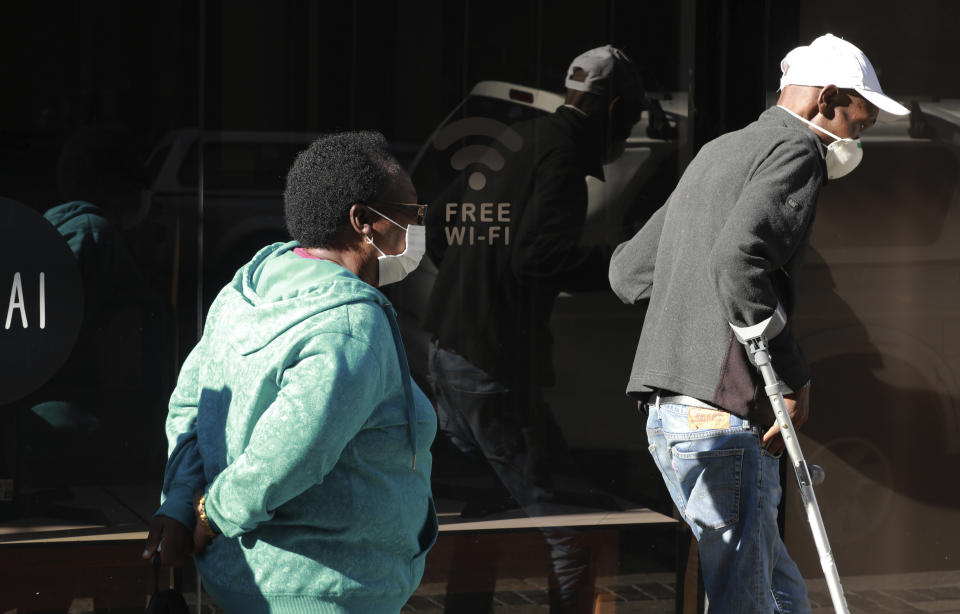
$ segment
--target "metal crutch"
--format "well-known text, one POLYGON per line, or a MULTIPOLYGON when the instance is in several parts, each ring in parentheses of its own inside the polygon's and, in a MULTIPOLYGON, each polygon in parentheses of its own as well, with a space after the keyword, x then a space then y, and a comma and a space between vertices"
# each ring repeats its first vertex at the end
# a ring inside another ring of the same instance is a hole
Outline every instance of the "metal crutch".
POLYGON ((838 571, 829 543, 823 521, 814 491, 811 473, 799 445, 791 419, 786 410, 780 381, 772 365, 767 343, 768 335, 771 339, 781 332, 786 323, 786 317, 779 305, 773 316, 763 323, 752 327, 738 327, 731 325, 737 338, 748 350, 752 360, 760 372, 765 384, 765 389, 775 413, 790 461, 797 480, 803 505, 813 536, 835 611, 839 614, 849 614, 838 571))

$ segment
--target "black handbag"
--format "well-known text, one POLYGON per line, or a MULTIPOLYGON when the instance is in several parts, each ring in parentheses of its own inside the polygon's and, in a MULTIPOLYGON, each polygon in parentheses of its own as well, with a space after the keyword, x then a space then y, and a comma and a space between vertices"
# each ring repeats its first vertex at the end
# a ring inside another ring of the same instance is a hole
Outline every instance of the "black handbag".
POLYGON ((174 572, 174 587, 160 590, 161 561, 159 555, 153 557, 154 590, 146 610, 146 614, 190 614, 187 603, 181 591, 182 587, 182 579, 179 569, 174 572))

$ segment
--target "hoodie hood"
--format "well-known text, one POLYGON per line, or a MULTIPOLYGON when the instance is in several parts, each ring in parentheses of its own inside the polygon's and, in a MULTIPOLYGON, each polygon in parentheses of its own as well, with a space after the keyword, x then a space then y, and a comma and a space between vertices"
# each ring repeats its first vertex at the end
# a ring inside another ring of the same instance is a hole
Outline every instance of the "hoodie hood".
POLYGON ((292 251, 300 245, 296 242, 272 244, 260 250, 249 263, 242 267, 222 292, 233 294, 231 311, 239 318, 231 344, 240 354, 247 355, 260 350, 289 329, 315 314, 351 303, 370 302, 380 305, 391 319, 395 319, 395 311, 387 298, 378 290, 360 279, 350 271, 332 262, 301 257, 292 251))
POLYGON ((272 244, 260 250, 248 264, 244 265, 222 291, 218 300, 227 300, 231 305, 231 316, 236 319, 230 343, 239 354, 248 355, 262 349, 291 328, 318 313, 352 303, 366 302, 380 305, 389 321, 399 361, 408 411, 409 430, 415 468, 417 447, 416 416, 409 367, 395 311, 391 303, 381 292, 338 264, 328 261, 301 257, 292 251, 300 245, 296 242, 272 244))
POLYGON ((95 216, 106 219, 108 217, 106 212, 102 209, 86 201, 71 201, 52 207, 43 213, 44 217, 52 224, 58 228, 82 216, 95 216))

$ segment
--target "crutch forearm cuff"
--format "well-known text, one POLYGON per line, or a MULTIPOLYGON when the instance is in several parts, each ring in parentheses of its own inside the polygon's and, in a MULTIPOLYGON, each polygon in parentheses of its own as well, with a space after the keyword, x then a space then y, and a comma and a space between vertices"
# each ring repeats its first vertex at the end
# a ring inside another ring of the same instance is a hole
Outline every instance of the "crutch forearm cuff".
POLYGON ((768 341, 774 338, 785 328, 787 320, 785 312, 779 303, 771 316, 764 320, 756 324, 749 326, 738 326, 732 323, 730 325, 737 339, 743 344, 747 344, 750 340, 762 337, 768 341))

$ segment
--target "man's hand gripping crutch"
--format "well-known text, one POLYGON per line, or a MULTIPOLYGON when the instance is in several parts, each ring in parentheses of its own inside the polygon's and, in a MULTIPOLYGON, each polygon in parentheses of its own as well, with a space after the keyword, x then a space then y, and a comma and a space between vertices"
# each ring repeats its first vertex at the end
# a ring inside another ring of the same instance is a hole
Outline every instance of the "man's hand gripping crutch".
POLYGON ((738 340, 747 348, 751 360, 761 373, 765 386, 765 391, 770 400, 789 459, 798 483, 803 506, 808 519, 835 611, 844 614, 849 612, 814 491, 810 468, 804 458, 783 395, 784 391, 790 392, 780 381, 773 367, 767 342, 781 332, 786 324, 786 317, 779 305, 772 317, 757 325, 748 327, 731 326, 738 340))

